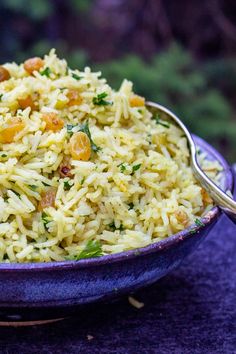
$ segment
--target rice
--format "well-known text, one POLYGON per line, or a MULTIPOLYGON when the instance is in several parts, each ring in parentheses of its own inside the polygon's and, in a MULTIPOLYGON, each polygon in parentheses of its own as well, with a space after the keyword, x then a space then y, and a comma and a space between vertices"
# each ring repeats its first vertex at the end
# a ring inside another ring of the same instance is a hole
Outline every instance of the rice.
POLYGON ((137 300, 133 297, 131 295, 130 297, 129 295, 128 300, 131 305, 137 309, 140 309, 144 307, 144 303, 137 300))
MULTIPOLYGON (((161 124, 145 107, 143 99, 133 94, 131 82, 125 80, 117 92, 111 89, 100 73, 92 72, 89 67, 81 71, 68 68, 66 61, 58 59, 53 49, 43 60, 43 67, 29 75, 22 64, 8 63, 3 66, 10 74, 10 79, 0 83, 0 139, 2 133, 6 139, 9 122, 18 117, 18 122, 22 128, 8 141, 0 142, 0 262, 42 262, 93 257, 146 246, 151 243, 161 240, 187 227, 212 207, 212 200, 196 181, 189 165, 189 153, 186 140, 179 129, 173 125, 161 124), (88 160, 73 157, 71 151, 71 139, 83 128, 89 140, 91 155, 88 160), (55 115, 63 122, 60 130, 49 130, 43 119, 45 115, 55 115), (37 107, 20 107, 19 99, 27 100, 29 96, 37 107), (38 205, 51 196, 53 201, 40 209, 38 205), (74 98, 70 99, 71 92, 79 94, 74 98)), ((221 167, 214 161, 207 161, 203 153, 199 155, 200 162, 210 177, 218 181, 221 167)))

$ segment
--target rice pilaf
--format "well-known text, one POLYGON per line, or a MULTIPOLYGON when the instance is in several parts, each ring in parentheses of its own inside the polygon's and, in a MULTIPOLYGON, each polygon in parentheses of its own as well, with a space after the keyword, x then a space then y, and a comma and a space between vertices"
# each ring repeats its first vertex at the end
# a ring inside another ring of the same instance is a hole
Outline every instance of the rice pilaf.
MULTIPOLYGON (((66 61, 58 59, 53 49, 43 59, 33 57, 22 64, 8 63, 1 66, 0 74, 0 262, 42 262, 93 257, 146 246, 151 243, 161 240, 187 227, 212 207, 212 200, 196 181, 189 165, 189 153, 186 140, 178 128, 151 114, 145 107, 145 99, 133 93, 131 81, 124 80, 119 90, 114 92, 98 72, 93 72, 87 67, 82 71, 68 68, 66 61)), ((200 154, 201 163, 210 176, 217 180, 220 167, 217 162, 206 161, 204 154, 200 154)))

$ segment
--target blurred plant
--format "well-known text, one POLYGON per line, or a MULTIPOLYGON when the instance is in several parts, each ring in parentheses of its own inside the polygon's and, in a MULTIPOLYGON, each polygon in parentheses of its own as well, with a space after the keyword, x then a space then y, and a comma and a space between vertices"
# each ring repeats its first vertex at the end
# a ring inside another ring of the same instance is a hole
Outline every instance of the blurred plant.
POLYGON ((134 86, 135 91, 149 99, 164 105, 172 109, 187 125, 191 131, 201 136, 214 144, 227 154, 229 158, 233 158, 234 152, 236 148, 236 123, 232 118, 231 106, 220 91, 210 86, 206 75, 206 71, 196 64, 190 54, 177 45, 172 45, 168 50, 163 52, 156 56, 148 63, 133 55, 127 56, 118 60, 98 65, 97 68, 102 70, 104 76, 112 86, 118 88, 124 76, 134 82, 134 86))
POLYGON ((53 2, 49 0, 32 1, 24 0, 2 0, 1 2, 1 6, 13 11, 13 12, 22 14, 34 20, 42 20, 52 14, 53 6, 53 2))
POLYGON ((213 59, 204 63, 202 67, 203 73, 208 79, 209 83, 213 86, 221 89, 232 101, 235 99, 236 83, 236 62, 235 58, 223 58, 213 59))
MULTIPOLYGON (((39 21, 43 20, 52 15, 56 7, 60 4, 55 1, 49 0, 32 1, 26 0, 1 0, 0 6, 11 11, 16 14, 24 15, 33 20, 39 21)), ((71 8, 73 12, 81 13, 87 13, 90 8, 93 0, 69 0, 66 5, 71 8)), ((63 1, 60 2, 63 3, 63 1)))
POLYGON ((73 10, 77 11, 79 13, 84 13, 88 12, 88 11, 90 8, 93 1, 94 0, 70 0, 70 4, 73 10))
POLYGON ((76 49, 64 33, 68 33, 69 38, 74 40, 77 46, 78 35, 75 38, 73 30, 78 31, 82 33, 81 26, 83 29, 83 21, 86 23, 85 19, 93 2, 92 0, 70 0, 66 1, 60 0, 42 0, 38 1, 18 0, 2 0, 0 3, 0 16, 1 30, 0 45, 5 49, 0 52, 0 62, 15 60, 20 61, 31 53, 35 55, 40 55, 45 53, 52 47, 56 47, 63 54, 68 53, 68 47, 73 48, 70 60, 73 66, 78 61, 82 66, 87 58, 85 52, 76 49), (73 29, 75 24, 80 27, 73 29))

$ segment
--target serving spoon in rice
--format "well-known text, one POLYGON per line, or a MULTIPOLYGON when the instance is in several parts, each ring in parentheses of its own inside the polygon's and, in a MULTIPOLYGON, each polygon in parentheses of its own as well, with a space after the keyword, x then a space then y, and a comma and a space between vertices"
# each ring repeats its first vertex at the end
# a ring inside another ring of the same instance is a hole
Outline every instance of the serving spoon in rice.
POLYGON ((162 120, 167 121, 174 121, 177 126, 182 130, 187 140, 190 151, 190 161, 191 165, 194 175, 199 182, 202 187, 204 187, 215 203, 235 224, 236 222, 236 202, 228 195, 224 192, 205 174, 198 164, 197 159, 197 151, 196 146, 190 133, 186 127, 180 119, 173 113, 168 109, 158 104, 151 102, 146 102, 147 108, 154 114, 158 115, 162 120))

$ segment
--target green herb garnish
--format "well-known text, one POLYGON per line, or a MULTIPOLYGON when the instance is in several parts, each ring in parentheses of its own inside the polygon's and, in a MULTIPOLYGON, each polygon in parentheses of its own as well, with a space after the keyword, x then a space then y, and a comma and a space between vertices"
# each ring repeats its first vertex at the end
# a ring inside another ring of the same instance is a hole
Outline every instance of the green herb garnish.
POLYGON ((81 180, 80 185, 81 183, 81 187, 82 186, 85 180, 85 178, 84 176, 81 180))
POLYGON ((2 158, 6 158, 7 156, 7 154, 2 154, 1 156, 2 158))
POLYGON ((72 129, 78 125, 68 124, 67 124, 66 128, 67 126, 67 132, 71 137, 73 134, 73 133, 72 129))
POLYGON ((75 73, 72 73, 72 77, 76 80, 80 80, 82 78, 80 76, 75 73))
POLYGON ((97 152, 102 149, 99 147, 93 142, 89 128, 88 121, 86 121, 86 123, 81 126, 79 130, 80 131, 86 133, 89 138, 91 145, 91 147, 94 152, 97 152))
POLYGON ((189 233, 192 234, 196 233, 196 229, 194 228, 190 230, 189 233))
POLYGON ((38 187, 37 185, 28 185, 28 186, 31 190, 36 191, 38 187))
POLYGON ((132 172, 131 174, 132 176, 135 172, 136 171, 140 169, 141 165, 142 164, 136 164, 138 165, 134 165, 132 168, 132 172))
POLYGON ((3 94, 0 94, 0 101, 2 101, 3 94))
POLYGON ((201 150, 202 149, 197 149, 197 155, 200 155, 202 153, 201 150))
POLYGON ((101 243, 99 241, 95 240, 89 240, 87 244, 83 250, 78 255, 66 257, 66 259, 71 260, 78 260, 82 259, 99 257, 103 255, 101 243))
POLYGON ((14 190, 10 190, 19 198, 20 198, 20 194, 14 190))
POLYGON ((205 226, 205 224, 199 219, 195 219, 195 221, 194 221, 196 225, 196 226, 201 227, 201 226, 205 226))
POLYGON ((126 167, 124 163, 122 163, 117 166, 120 167, 120 170, 123 174, 125 172, 126 168, 126 167))
POLYGON ((42 220, 46 231, 48 231, 48 223, 49 223, 53 220, 44 212, 42 212, 42 220))
POLYGON ((42 181, 42 184, 45 186, 50 186, 50 185, 42 181))
POLYGON ((109 95, 105 92, 104 92, 100 94, 96 94, 98 95, 94 97, 93 100, 92 99, 94 105, 104 106, 108 105, 112 105, 112 102, 105 100, 105 98, 109 95))
POLYGON ((52 73, 51 69, 48 67, 47 67, 42 71, 39 73, 43 76, 45 76, 49 78, 51 73, 52 73))
POLYGON ((158 124, 166 128, 170 128, 170 124, 167 122, 162 120, 157 116, 155 116, 151 119, 154 119, 156 123, 157 124, 158 124))
POLYGON ((128 210, 130 210, 134 208, 134 204, 132 202, 127 205, 129 206, 128 210))
POLYGON ((64 190, 70 190, 73 185, 73 183, 69 183, 69 181, 64 181, 64 190))
POLYGON ((114 221, 108 225, 111 230, 114 231, 119 230, 120 231, 124 231, 124 227, 123 224, 120 224, 119 228, 118 226, 117 228, 114 221))

